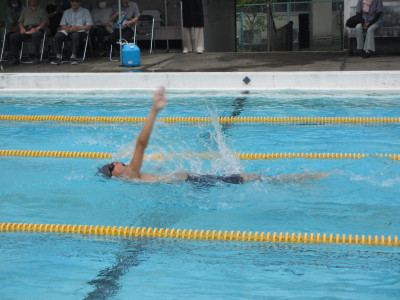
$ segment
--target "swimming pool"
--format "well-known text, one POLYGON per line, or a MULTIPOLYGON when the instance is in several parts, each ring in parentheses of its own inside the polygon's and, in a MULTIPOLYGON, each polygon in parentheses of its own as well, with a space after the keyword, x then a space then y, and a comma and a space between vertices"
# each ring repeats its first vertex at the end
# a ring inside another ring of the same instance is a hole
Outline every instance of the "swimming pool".
MULTIPOLYGON (((230 174, 244 171, 265 177, 291 173, 330 172, 332 176, 316 181, 271 184, 265 181, 236 185, 218 183, 208 186, 185 183, 143 183, 108 180, 96 175, 97 167, 111 160, 76 158, 16 157, 1 157, 0 222, 125 226, 239 231, 292 232, 386 235, 398 236, 400 205, 398 198, 400 162, 387 157, 369 156, 363 159, 304 159, 238 160, 235 153, 336 153, 399 154, 400 123, 319 123, 313 122, 253 123, 166 123, 159 120, 147 152, 161 155, 166 159, 145 161, 144 169, 159 174, 182 170, 205 174, 230 174), (215 159, 204 159, 196 153, 211 153, 215 159)), ((45 233, 1 232, 0 279, 2 299, 41 298, 68 299, 116 299, 147 298, 152 299, 267 298, 307 298, 373 299, 379 297, 397 300, 400 290, 400 263, 399 248, 346 245, 297 244, 117 237, 45 233)), ((176 116, 205 117, 230 116, 256 117, 260 116, 399 117, 399 97, 397 92, 368 91, 284 91, 243 93, 238 91, 169 91, 170 104, 160 116, 176 116)), ((109 123, 6 121, 0 122, 0 149, 101 152, 117 153, 116 158, 127 161, 142 123, 109 123)), ((0 115, 129 116, 145 117, 152 101, 149 91, 72 91, 0 92, 0 115)))

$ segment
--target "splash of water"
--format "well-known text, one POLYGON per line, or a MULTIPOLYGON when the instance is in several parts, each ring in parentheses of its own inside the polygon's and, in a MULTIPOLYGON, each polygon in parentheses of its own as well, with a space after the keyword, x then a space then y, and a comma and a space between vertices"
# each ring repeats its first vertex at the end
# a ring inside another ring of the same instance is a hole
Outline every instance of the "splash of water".
POLYGON ((357 182, 364 182, 374 186, 390 188, 400 184, 400 177, 398 176, 391 176, 380 171, 373 171, 369 174, 357 174, 353 172, 348 172, 349 179, 352 181, 357 182))
MULTIPOLYGON (((154 173, 173 173, 177 171, 187 171, 191 173, 202 174, 229 175, 244 172, 244 168, 241 164, 232 146, 230 146, 218 121, 218 114, 216 108, 206 107, 212 120, 209 130, 206 135, 202 134, 200 137, 203 143, 194 149, 190 145, 190 141, 185 141, 181 136, 179 131, 169 127, 167 136, 162 128, 155 127, 149 148, 146 152, 149 159, 145 161, 146 167, 150 167, 154 173), (197 155, 199 148, 203 148, 205 153, 211 158, 211 161, 203 158, 197 155), (151 159, 152 154, 162 157, 162 159, 151 159), (172 135, 175 139, 170 139, 172 135)), ((133 140, 120 146, 117 152, 116 159, 124 161, 130 158, 133 154, 137 136, 133 136, 133 140)))
MULTIPOLYGON (((219 174, 226 175, 242 173, 244 169, 239 160, 234 150, 229 147, 227 142, 226 137, 223 133, 220 125, 218 121, 218 114, 215 108, 213 112, 208 106, 207 108, 209 113, 212 120, 212 124, 214 131, 210 133, 210 137, 217 146, 218 147, 218 151, 215 159, 212 160, 212 168, 211 172, 215 174, 219 174)), ((208 150, 212 153, 212 148, 208 150)))

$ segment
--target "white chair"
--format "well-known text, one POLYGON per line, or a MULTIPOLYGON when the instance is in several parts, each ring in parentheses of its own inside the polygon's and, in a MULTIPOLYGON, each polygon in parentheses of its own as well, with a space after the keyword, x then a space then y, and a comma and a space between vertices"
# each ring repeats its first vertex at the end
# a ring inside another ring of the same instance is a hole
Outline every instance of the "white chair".
POLYGON ((151 54, 153 49, 154 39, 154 27, 155 21, 154 16, 150 15, 141 15, 135 27, 135 43, 136 45, 138 40, 150 40, 150 49, 149 53, 151 54))
POLYGON ((5 49, 5 43, 6 37, 5 39, 7 32, 7 24, 3 22, 1 24, 0 22, 0 27, 4 27, 4 31, 2 36, 1 37, 2 40, 0 41, 2 46, 1 51, 0 62, 4 61, 3 60, 3 57, 5 49))

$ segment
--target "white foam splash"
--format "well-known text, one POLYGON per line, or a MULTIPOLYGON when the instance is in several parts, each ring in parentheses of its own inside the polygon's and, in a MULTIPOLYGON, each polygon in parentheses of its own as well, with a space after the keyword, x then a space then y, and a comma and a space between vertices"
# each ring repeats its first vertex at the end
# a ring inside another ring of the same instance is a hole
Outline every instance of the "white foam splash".
POLYGON ((373 174, 369 175, 356 174, 352 173, 348 174, 350 178, 351 181, 360 182, 366 182, 374 186, 383 187, 392 187, 396 185, 400 184, 400 176, 392 177, 393 178, 388 178, 379 173, 373 172, 373 174))
MULTIPOLYGON (((221 127, 218 121, 218 117, 217 110, 212 111, 208 108, 212 122, 213 127, 215 131, 210 133, 210 137, 216 144, 218 148, 218 154, 215 159, 212 160, 212 172, 226 175, 242 173, 244 169, 239 160, 234 150, 229 147, 227 143, 226 138, 221 129, 221 127)), ((208 150, 212 153, 212 148, 208 150)))
MULTIPOLYGON (((226 138, 218 121, 218 117, 217 110, 207 107, 212 121, 212 129, 208 132, 210 140, 205 141, 202 145, 199 145, 200 148, 205 147, 205 153, 211 158, 211 161, 206 160, 197 154, 198 150, 194 149, 180 137, 179 129, 171 135, 175 137, 171 140, 170 133, 167 137, 159 129, 155 128, 152 137, 150 148, 146 155, 147 159, 145 163, 148 164, 151 160, 151 166, 147 165, 149 167, 155 168, 156 171, 171 173, 178 171, 184 171, 185 167, 189 169, 188 172, 199 174, 209 173, 207 174, 227 175, 236 174, 244 172, 244 168, 241 164, 233 148, 229 146, 226 138), (153 159, 158 155, 163 159, 153 159)), ((117 152, 115 159, 124 161, 129 158, 132 157, 137 137, 133 137, 132 141, 120 146, 117 152)))

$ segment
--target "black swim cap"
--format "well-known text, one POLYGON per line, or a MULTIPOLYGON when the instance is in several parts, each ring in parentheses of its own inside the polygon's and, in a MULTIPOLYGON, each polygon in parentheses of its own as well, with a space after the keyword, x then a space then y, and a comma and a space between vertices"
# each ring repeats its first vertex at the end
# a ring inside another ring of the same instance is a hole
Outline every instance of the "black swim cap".
POLYGON ((112 175, 110 171, 111 170, 113 169, 113 163, 108 163, 110 164, 107 164, 100 168, 99 166, 98 168, 98 172, 101 173, 107 177, 112 177, 112 175))

